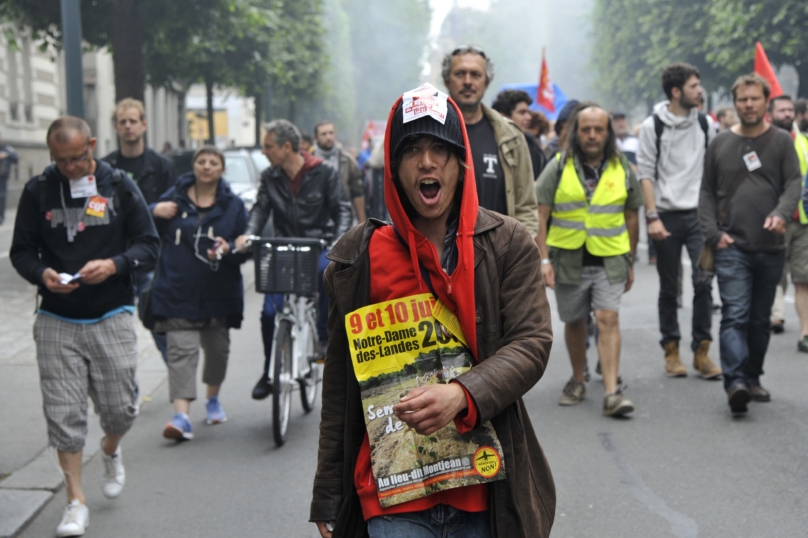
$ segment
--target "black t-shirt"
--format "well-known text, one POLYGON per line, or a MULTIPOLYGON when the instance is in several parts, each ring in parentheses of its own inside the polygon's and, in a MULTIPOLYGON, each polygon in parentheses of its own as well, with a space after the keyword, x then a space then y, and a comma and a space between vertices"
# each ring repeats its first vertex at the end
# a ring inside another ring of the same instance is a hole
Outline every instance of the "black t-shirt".
POLYGON ((136 158, 128 158, 120 155, 117 162, 117 167, 123 170, 137 183, 140 178, 141 178, 143 169, 145 162, 145 152, 136 158))
POLYGON ((479 205, 490 210, 507 216, 507 206, 505 192, 504 172, 499 161, 498 147, 493 128, 489 120, 483 115, 483 119, 475 124, 466 126, 472 154, 479 205))
MULTIPOLYGON (((583 163, 583 166, 587 200, 591 202, 592 197, 597 187, 606 162, 605 160, 596 168, 583 163)), ((592 255, 587 249, 584 245, 583 260, 583 266, 603 266, 603 257, 592 255)))

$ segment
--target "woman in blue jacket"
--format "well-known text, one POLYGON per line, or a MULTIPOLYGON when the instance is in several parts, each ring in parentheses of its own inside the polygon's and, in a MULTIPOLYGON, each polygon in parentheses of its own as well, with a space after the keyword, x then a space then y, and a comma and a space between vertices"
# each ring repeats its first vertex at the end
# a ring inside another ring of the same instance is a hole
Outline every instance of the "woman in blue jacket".
POLYGON ((200 345, 206 354, 202 381, 207 384, 207 424, 226 422, 226 416, 217 397, 225 376, 229 351, 229 328, 240 328, 243 317, 243 284, 239 265, 247 259, 247 254, 230 254, 234 249, 233 241, 246 230, 247 214, 243 201, 232 192, 223 177, 225 157, 216 147, 206 146, 196 151, 193 157, 193 171, 182 175, 151 209, 163 246, 153 286, 152 301, 155 318, 155 332, 167 333, 167 361, 169 373, 169 391, 176 413, 163 431, 163 437, 179 440, 193 439, 193 435, 188 416, 191 401, 196 400, 196 372, 200 345))

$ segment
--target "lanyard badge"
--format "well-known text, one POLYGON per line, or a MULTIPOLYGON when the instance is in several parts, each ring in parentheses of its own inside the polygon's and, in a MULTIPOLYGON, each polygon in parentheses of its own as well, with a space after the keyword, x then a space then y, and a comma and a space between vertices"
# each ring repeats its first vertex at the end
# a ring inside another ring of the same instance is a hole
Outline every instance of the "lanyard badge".
POLYGON ((73 180, 69 180, 70 185, 71 197, 72 199, 90 197, 98 195, 96 184, 96 179, 92 174, 78 179, 73 180))

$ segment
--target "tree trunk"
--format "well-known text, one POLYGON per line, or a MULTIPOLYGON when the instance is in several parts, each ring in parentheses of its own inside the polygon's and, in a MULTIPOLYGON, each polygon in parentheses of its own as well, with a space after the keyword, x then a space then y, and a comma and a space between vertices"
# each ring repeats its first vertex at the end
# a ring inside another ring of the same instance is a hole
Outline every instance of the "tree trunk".
POLYGON ((799 84, 797 94, 800 98, 808 98, 808 59, 804 59, 806 60, 801 61, 800 65, 795 66, 797 70, 799 78, 799 84))
POLYGON ((294 98, 292 98, 289 102, 289 121, 293 123, 297 122, 296 121, 296 102, 294 98))
POLYGON ((144 39, 141 15, 139 11, 141 0, 119 0, 112 4, 110 36, 114 63, 114 74, 116 90, 116 102, 128 97, 144 101, 145 78, 143 44, 144 39))
POLYGON ((213 95, 213 83, 209 76, 205 78, 207 108, 208 126, 208 137, 209 139, 207 143, 211 145, 215 145, 215 129, 214 120, 213 95))
POLYGON ((261 133, 262 117, 262 109, 261 104, 264 96, 257 93, 253 96, 255 105, 254 115, 255 121, 255 147, 262 147, 261 133))

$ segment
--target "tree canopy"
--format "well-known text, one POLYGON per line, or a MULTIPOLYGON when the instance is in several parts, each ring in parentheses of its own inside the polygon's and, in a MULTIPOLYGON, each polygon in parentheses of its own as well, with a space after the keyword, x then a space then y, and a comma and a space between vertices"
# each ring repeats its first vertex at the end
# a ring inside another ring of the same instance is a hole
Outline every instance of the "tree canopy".
POLYGON ((755 42, 761 41, 773 66, 794 65, 800 76, 800 93, 808 93, 808 62, 802 63, 800 58, 808 56, 808 43, 802 34, 808 25, 808 4, 799 0, 717 0, 685 3, 672 0, 597 0, 592 14, 595 42, 592 66, 597 74, 597 86, 606 104, 632 107, 639 103, 651 103, 663 97, 660 80, 661 72, 666 65, 680 60, 693 64, 701 70, 703 86, 709 91, 726 91, 740 74, 752 71, 754 66, 755 42))

